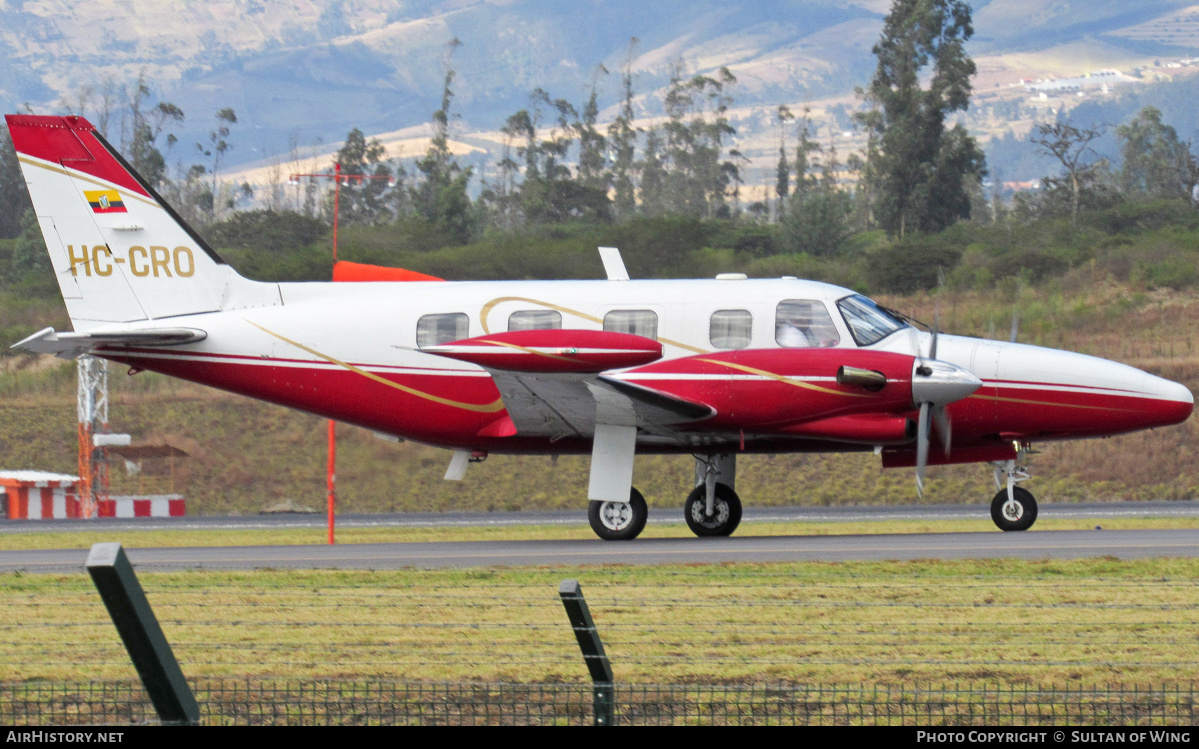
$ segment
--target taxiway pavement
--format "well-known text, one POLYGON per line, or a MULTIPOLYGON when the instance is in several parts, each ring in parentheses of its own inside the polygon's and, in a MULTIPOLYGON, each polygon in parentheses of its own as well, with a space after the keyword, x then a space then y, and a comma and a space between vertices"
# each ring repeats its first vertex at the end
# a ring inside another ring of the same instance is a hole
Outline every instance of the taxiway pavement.
MULTIPOLYGON (((571 569, 586 565, 639 565, 753 562, 944 559, 984 558, 1055 559, 1111 556, 1125 559, 1151 557, 1199 557, 1199 529, 1103 531, 1105 530, 856 535, 816 536, 737 536, 730 538, 701 538, 640 539, 630 542, 605 542, 597 539, 577 540, 393 543, 320 545, 165 548, 127 548, 130 560, 139 571, 278 569, 417 569, 539 566, 571 569)), ((82 572, 87 550, 0 551, 0 571, 49 572, 82 572)), ((109 535, 96 541, 118 539, 109 535)))

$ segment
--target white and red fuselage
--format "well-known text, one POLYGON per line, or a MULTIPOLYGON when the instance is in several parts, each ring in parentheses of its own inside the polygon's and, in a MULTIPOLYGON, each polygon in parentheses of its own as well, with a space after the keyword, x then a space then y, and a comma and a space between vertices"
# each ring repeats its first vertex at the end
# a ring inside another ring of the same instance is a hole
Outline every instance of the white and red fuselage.
MULTIPOLYGON (((858 347, 835 305, 852 291, 806 280, 729 280, 351 283, 279 284, 281 306, 188 316, 170 323, 205 330, 206 340, 181 346, 100 352, 109 359, 259 398, 378 431, 439 446, 505 453, 590 452, 589 435, 524 435, 514 429, 494 379, 482 366, 423 352, 416 345, 418 321, 429 314, 466 315, 469 339, 506 331, 513 312, 558 310, 565 330, 598 331, 611 311, 654 311, 663 357, 651 363, 608 372, 611 377, 712 407, 711 417, 687 424, 670 437, 642 433, 640 449, 680 453, 738 451, 771 452, 858 449, 911 442, 888 418, 915 418, 910 389, 914 335, 927 353, 929 334, 900 329, 870 347, 858 347), (831 348, 782 348, 776 341, 776 307, 790 299, 818 301, 828 306, 840 340, 831 348), (744 349, 722 351, 711 346, 710 327, 714 313, 737 309, 751 315, 751 343, 744 349), (835 383, 841 365, 884 372, 890 385, 877 393, 835 383)), ((976 392, 949 405, 954 431, 954 452, 964 456, 974 447, 1007 450, 1012 442, 1102 436, 1177 423, 1189 417, 1193 401, 1187 388, 1119 363, 1074 353, 1006 342, 940 335, 937 358, 972 372, 984 383, 976 392)))

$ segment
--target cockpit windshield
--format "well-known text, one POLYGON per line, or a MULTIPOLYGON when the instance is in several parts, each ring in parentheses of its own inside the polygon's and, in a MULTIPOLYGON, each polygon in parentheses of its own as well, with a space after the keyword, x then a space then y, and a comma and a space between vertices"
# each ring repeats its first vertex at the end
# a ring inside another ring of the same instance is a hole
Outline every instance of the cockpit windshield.
POLYGON ((908 323, 900 319, 871 300, 861 295, 854 295, 838 300, 837 305, 854 339, 859 346, 868 346, 881 340, 896 331, 908 327, 908 323))

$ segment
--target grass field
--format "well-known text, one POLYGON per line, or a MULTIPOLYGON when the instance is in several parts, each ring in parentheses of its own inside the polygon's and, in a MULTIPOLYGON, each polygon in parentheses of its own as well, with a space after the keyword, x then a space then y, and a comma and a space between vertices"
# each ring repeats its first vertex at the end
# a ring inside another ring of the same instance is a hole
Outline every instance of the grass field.
MULTIPOLYGON (((150 573, 139 576, 187 675, 191 677, 280 678, 373 678, 434 681, 585 682, 586 673, 556 591, 560 579, 578 578, 583 587, 619 680, 624 683, 735 684, 786 682, 912 684, 945 681, 1008 683, 1194 683, 1199 661, 1199 560, 1092 560, 1071 561, 932 561, 504 569, 461 571, 290 571, 150 573)), ((0 613, 12 625, 0 647, 0 682, 131 678, 134 672, 93 586, 84 573, 68 575, 0 575, 0 613)))

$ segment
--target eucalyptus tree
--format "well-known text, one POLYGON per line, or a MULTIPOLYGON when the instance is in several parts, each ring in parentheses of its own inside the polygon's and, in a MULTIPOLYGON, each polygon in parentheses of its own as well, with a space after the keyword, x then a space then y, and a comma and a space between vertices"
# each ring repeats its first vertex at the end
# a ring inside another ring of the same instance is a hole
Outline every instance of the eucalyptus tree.
POLYGON ((873 215, 891 235, 903 236, 911 230, 936 232, 969 215, 970 205, 967 184, 985 174, 984 155, 960 123, 947 130, 946 121, 953 112, 966 110, 972 89, 970 78, 977 70, 964 45, 973 34, 970 7, 964 0, 895 0, 884 24, 883 34, 872 50, 877 58, 877 68, 865 92, 866 101, 878 115, 858 118, 860 123, 876 131, 878 152, 874 169, 873 215))

